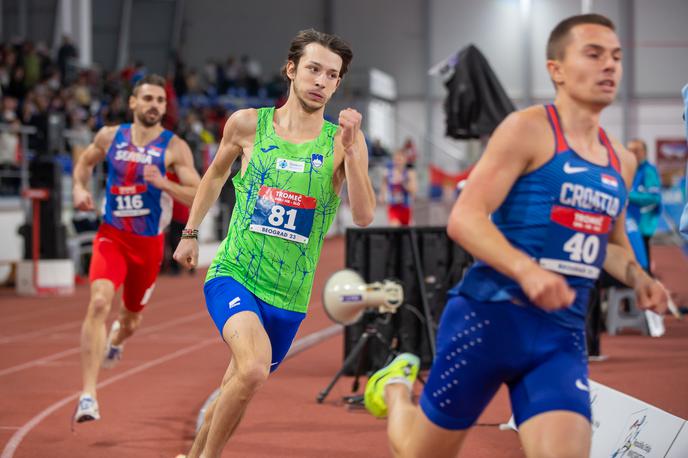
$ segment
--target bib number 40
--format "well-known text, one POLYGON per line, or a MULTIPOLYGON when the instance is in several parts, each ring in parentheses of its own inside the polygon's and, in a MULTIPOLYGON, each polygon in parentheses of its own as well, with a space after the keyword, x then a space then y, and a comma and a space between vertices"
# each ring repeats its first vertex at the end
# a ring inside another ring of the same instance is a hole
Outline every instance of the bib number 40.
POLYGON ((571 261, 578 262, 583 262, 587 264, 593 264, 597 259, 600 247, 600 241, 598 236, 594 235, 588 235, 579 232, 572 236, 563 246, 563 250, 568 253, 571 261))

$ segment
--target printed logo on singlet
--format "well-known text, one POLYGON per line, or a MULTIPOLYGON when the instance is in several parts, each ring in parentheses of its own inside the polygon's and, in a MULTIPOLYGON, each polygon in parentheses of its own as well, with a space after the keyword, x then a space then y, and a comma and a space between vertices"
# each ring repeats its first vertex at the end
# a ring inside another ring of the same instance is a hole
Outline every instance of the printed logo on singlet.
POLYGON ((584 172, 588 170, 588 168, 586 167, 577 167, 573 166, 568 162, 567 161, 564 165, 563 169, 566 174, 574 174, 584 172))
POLYGON ((305 170, 305 162, 289 160, 290 159, 276 158, 276 170, 284 170, 292 172, 303 173, 305 170))
POLYGON ((618 180, 613 176, 606 174, 602 173, 601 176, 601 180, 602 184, 609 188, 616 189, 618 188, 618 180))
POLYGON ((311 157, 311 163, 314 168, 320 168, 323 164, 323 155, 314 153, 311 157))
POLYGON ((136 152, 124 149, 118 149, 115 154, 114 161, 122 161, 139 163, 144 164, 152 164, 153 159, 151 156, 141 152, 136 152))
POLYGON ((260 148, 263 153, 266 153, 271 151, 275 149, 278 149, 278 146, 274 145, 270 145, 270 146, 266 148, 262 147, 260 148))
POLYGON ((620 213, 620 199, 614 196, 598 190, 578 184, 566 182, 562 184, 560 195, 560 203, 572 207, 579 207, 586 210, 590 210, 605 213, 615 218, 620 213))

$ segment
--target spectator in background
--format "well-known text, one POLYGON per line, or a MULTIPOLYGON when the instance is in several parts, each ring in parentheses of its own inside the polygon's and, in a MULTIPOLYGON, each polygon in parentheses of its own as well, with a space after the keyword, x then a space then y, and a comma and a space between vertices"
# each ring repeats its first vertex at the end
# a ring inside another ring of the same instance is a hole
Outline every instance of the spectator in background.
POLYGON ((201 80, 197 71, 195 70, 190 70, 186 75, 185 82, 186 80, 186 90, 189 95, 202 95, 204 91, 201 84, 201 80))
POLYGON ((25 77, 24 82, 26 88, 30 89, 36 85, 41 80, 42 74, 42 62, 40 57, 37 53, 35 48, 32 42, 28 41, 23 44, 23 65, 25 77))
POLYGON ((388 205, 388 221, 389 225, 394 227, 405 226, 409 226, 411 219, 411 208, 412 202, 417 190, 417 182, 415 170, 408 168, 408 157, 405 149, 401 149, 395 152, 383 178, 380 195, 380 201, 388 205))
POLYGON ((417 149, 412 139, 409 136, 405 141, 402 147, 402 151, 406 154, 406 159, 407 167, 414 168, 417 159, 418 153, 417 149))
POLYGON ((389 155, 389 153, 382 145, 380 139, 374 139, 372 144, 369 150, 369 155, 372 161, 377 161, 386 159, 389 155))
POLYGON ((111 125, 120 124, 126 122, 128 118, 127 108, 122 94, 117 94, 111 101, 109 105, 104 106, 101 112, 101 123, 105 125, 111 125))
POLYGON ((165 117, 163 120, 163 127, 175 131, 179 121, 179 103, 174 84, 174 75, 168 75, 165 82, 165 91, 167 99, 167 112, 165 117))
POLYGON ((26 96, 27 92, 24 82, 24 70, 21 66, 17 66, 12 68, 10 72, 10 79, 5 93, 15 98, 22 100, 26 96))
POLYGON ((0 105, 0 123, 9 125, 9 129, 0 131, 0 165, 5 166, 17 166, 17 161, 18 136, 14 129, 19 127, 20 123, 17 114, 17 100, 9 96, 3 96, 0 105))
MULTIPOLYGON (((637 229, 642 239, 647 260, 647 272, 651 271, 650 241, 656 230, 661 212, 661 190, 660 178, 656 167, 647 160, 647 145, 643 140, 633 139, 627 145, 628 149, 635 155, 638 165, 629 196, 629 201, 627 219, 627 229, 633 230, 633 222, 637 223, 637 229)), ((629 232, 629 237, 633 243, 632 237, 633 232, 629 232)), ((634 247, 637 255, 639 250, 634 247)))
POLYGON ((69 84, 73 78, 72 70, 75 66, 75 62, 78 57, 78 51, 72 42, 71 37, 65 34, 62 39, 62 43, 57 54, 57 63, 63 84, 69 84))
POLYGON ((244 55, 241 59, 245 74, 245 85, 249 96, 256 96, 260 87, 262 76, 262 67, 258 61, 248 56, 244 55))
POLYGON ((19 169, 19 165, 21 154, 21 150, 19 140, 19 136, 16 130, 20 125, 19 119, 17 115, 18 102, 15 98, 8 96, 3 96, 0 105, 0 123, 8 125, 8 130, 0 130, 0 195, 15 195, 19 193, 20 184, 19 169))
POLYGON ((233 56, 229 56, 225 64, 224 69, 224 77, 223 86, 221 89, 221 93, 226 93, 230 87, 237 87, 239 80, 241 71, 241 67, 240 65, 233 56))
POLYGON ((50 98, 44 94, 39 95, 32 92, 27 95, 24 103, 22 120, 25 125, 36 127, 36 134, 29 136, 28 146, 30 150, 34 151, 40 154, 47 152, 48 146, 47 142, 48 122, 48 112, 50 104, 50 98))
POLYGON ((179 128, 179 134, 188 144, 191 150, 193 156, 196 169, 202 172, 204 161, 202 157, 204 146, 203 135, 204 127, 197 113, 193 110, 189 110, 186 114, 184 118, 180 123, 179 128))
POLYGON ((90 107, 92 100, 91 90, 88 81, 88 77, 86 72, 81 72, 78 77, 78 79, 73 91, 73 96, 77 102, 81 107, 86 108, 90 107))
POLYGON ((206 87, 211 86, 216 87, 218 83, 218 64, 214 59, 208 58, 205 63, 203 70, 203 82, 206 87))
POLYGON ((95 127, 94 118, 89 116, 87 111, 80 109, 76 109, 71 111, 68 119, 69 133, 68 139, 73 163, 76 164, 81 154, 93 140, 93 131, 95 127))

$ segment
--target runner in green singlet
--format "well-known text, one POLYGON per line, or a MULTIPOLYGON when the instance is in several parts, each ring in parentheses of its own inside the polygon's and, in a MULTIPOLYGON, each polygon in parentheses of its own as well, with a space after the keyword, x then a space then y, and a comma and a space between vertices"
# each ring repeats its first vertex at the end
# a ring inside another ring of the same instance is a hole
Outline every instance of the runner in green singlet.
POLYGON ((241 159, 241 172, 233 179, 237 197, 227 237, 222 243, 208 272, 204 289, 208 311, 232 354, 217 400, 208 408, 203 426, 197 435, 188 457, 218 457, 239 423, 253 395, 282 361, 308 308, 315 270, 324 239, 339 207, 339 192, 345 179, 353 220, 359 227, 372 223, 376 198, 368 174, 368 153, 360 127, 361 115, 353 109, 341 110, 338 126, 324 120, 324 109, 347 70, 353 55, 351 49, 341 38, 310 29, 298 33, 292 42, 283 72, 290 82, 289 98, 283 107, 239 110, 226 123, 218 152, 200 184, 183 237, 174 255, 175 259, 187 268, 196 266, 198 257, 197 228, 226 181, 234 160, 241 159))

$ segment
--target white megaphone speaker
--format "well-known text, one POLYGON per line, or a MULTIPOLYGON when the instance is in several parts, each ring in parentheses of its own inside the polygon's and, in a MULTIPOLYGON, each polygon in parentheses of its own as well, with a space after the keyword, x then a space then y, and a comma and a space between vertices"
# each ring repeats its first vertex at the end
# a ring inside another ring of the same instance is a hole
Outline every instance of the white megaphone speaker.
POLYGON ((344 269, 333 274, 327 281, 324 288, 323 299, 324 308, 328 316, 335 322, 344 325, 349 325, 358 321, 364 313, 365 309, 377 307, 380 313, 394 313, 403 301, 403 289, 400 283, 390 280, 367 284, 357 272, 349 269, 344 269))

